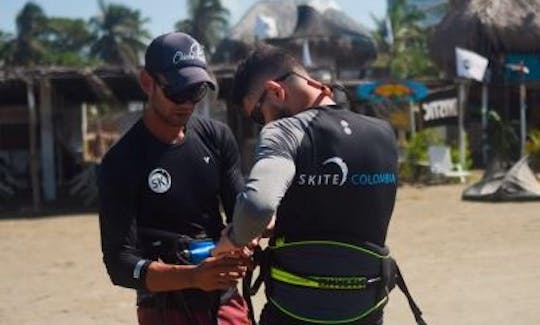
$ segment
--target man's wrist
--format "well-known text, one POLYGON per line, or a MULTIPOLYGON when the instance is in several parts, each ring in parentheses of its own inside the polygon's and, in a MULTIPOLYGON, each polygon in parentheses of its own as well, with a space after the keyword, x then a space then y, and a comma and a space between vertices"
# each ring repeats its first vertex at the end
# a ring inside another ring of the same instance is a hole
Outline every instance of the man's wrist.
POLYGON ((242 245, 238 243, 235 239, 233 231, 234 231, 233 227, 232 226, 228 228, 226 233, 225 236, 227 241, 232 247, 233 248, 238 248, 242 246, 242 245))

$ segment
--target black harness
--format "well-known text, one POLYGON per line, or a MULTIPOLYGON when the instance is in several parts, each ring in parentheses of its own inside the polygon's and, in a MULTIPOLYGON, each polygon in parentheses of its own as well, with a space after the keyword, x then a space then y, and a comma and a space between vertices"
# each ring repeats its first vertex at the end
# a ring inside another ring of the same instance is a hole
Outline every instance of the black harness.
POLYGON ((318 324, 345 324, 360 321, 380 310, 386 305, 390 291, 397 285, 405 295, 418 325, 426 325, 421 312, 411 296, 396 262, 389 254, 389 249, 371 243, 353 244, 340 242, 315 240, 291 242, 281 242, 277 240, 275 245, 269 246, 263 251, 259 246, 254 253, 254 262, 260 269, 259 275, 253 283, 252 273, 248 274, 244 280, 242 289, 244 298, 248 304, 253 324, 256 324, 250 297, 256 294, 260 286, 264 281, 268 301, 281 312, 299 321, 318 324), (324 308, 313 308, 318 305, 324 306, 324 308))

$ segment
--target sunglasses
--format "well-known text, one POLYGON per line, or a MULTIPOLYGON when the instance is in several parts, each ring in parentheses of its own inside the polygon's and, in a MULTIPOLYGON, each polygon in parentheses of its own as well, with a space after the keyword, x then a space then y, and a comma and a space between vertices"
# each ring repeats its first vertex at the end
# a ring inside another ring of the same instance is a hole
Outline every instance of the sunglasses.
MULTIPOLYGON (((264 90, 260 97, 258 99, 254 106, 254 107, 249 116, 251 120, 260 125, 264 125, 265 121, 261 109, 267 94, 267 90, 264 90)), ((272 80, 275 82, 280 82, 285 80, 291 76, 294 75, 298 77, 307 81, 307 84, 313 87, 320 89, 321 91, 325 91, 325 86, 318 82, 312 80, 294 71, 290 71, 279 77, 272 80)))
POLYGON ((163 84, 157 77, 153 77, 156 83, 162 90, 166 98, 171 101, 177 104, 182 104, 189 101, 195 104, 199 102, 204 98, 208 91, 209 87, 207 83, 199 83, 188 87, 179 91, 176 91, 169 86, 163 84))

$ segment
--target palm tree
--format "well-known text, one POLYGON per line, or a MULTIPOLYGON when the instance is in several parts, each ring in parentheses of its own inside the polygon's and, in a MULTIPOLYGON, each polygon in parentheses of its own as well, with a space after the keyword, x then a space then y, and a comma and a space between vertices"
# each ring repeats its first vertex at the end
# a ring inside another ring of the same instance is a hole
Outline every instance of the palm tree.
POLYGON ((13 39, 6 41, 0 50, 0 54, 4 59, 4 64, 19 65, 33 65, 43 63, 47 50, 46 45, 40 37, 41 33, 44 29, 46 25, 47 19, 41 7, 34 3, 28 1, 16 17, 17 34, 13 39))
POLYGON ((5 60, 5 56, 4 51, 5 48, 7 43, 10 41, 11 37, 12 36, 8 33, 1 30, 0 31, 0 65, 2 65, 5 60))
POLYGON ((426 75, 436 74, 437 72, 428 56, 427 45, 427 38, 428 30, 421 26, 421 22, 424 17, 424 13, 412 6, 408 5, 406 0, 395 0, 390 3, 388 11, 388 17, 381 19, 372 16, 376 26, 374 37, 378 43, 381 54, 378 63, 386 65, 389 69, 390 74, 395 77, 405 78, 426 75), (390 44, 386 41, 386 37, 390 31, 392 33, 393 42, 390 44), (391 31, 388 30, 388 22, 388 18, 391 26, 391 31))
POLYGON ((81 19, 57 18, 49 18, 47 21, 47 27, 43 34, 49 48, 49 53, 47 57, 47 62, 64 65, 81 65, 89 63, 88 52, 91 42, 95 39, 89 30, 85 21, 81 19))
POLYGON ((125 64, 131 66, 138 66, 140 61, 140 55, 145 49, 145 42, 150 36, 149 32, 142 27, 149 20, 146 18, 142 18, 139 10, 134 10, 122 5, 112 4, 106 4, 104 0, 99 0, 100 15, 90 19, 90 23, 97 39, 91 48, 91 54, 96 56, 106 62, 114 64, 125 64))
POLYGON ((219 40, 223 38, 228 28, 229 10, 224 7, 220 0, 188 0, 188 6, 189 18, 179 21, 175 25, 175 29, 192 35, 196 39, 211 53, 213 52, 219 40))

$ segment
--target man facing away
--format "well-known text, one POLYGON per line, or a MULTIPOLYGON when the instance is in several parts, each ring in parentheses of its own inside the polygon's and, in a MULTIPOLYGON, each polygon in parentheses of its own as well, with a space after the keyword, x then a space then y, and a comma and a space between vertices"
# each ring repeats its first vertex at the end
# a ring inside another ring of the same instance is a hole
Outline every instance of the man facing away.
POLYGON ((224 227, 220 210, 220 202, 229 221, 232 215, 235 197, 243 185, 237 146, 230 130, 224 124, 192 115, 197 103, 203 99, 209 89, 215 89, 215 84, 208 74, 204 52, 200 44, 189 35, 182 33, 169 33, 155 38, 146 50, 144 68, 140 74, 140 85, 148 99, 143 116, 104 157, 99 173, 100 211, 100 225, 104 263, 114 284, 137 290, 138 322, 143 325, 167 324, 250 324, 245 303, 236 290, 237 281, 245 274, 247 261, 238 255, 208 257, 208 251, 218 239, 224 227))
POLYGON ((292 56, 283 50, 269 46, 260 46, 240 64, 235 74, 233 99, 254 121, 264 125, 259 135, 255 150, 255 162, 243 191, 237 198, 233 222, 224 232, 221 241, 213 252, 216 256, 245 245, 262 234, 275 214, 275 228, 269 243, 268 266, 264 269, 267 301, 261 315, 260 324, 382 324, 382 308, 386 302, 389 287, 383 274, 383 266, 390 257, 384 245, 394 205, 397 185, 397 148, 392 128, 384 121, 357 114, 336 105, 331 96, 331 89, 310 77, 305 68, 292 56))

